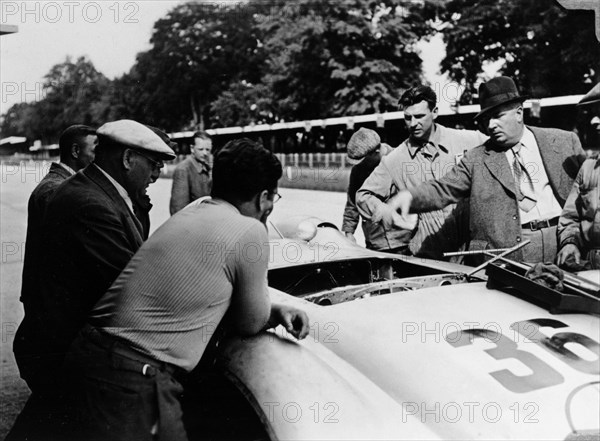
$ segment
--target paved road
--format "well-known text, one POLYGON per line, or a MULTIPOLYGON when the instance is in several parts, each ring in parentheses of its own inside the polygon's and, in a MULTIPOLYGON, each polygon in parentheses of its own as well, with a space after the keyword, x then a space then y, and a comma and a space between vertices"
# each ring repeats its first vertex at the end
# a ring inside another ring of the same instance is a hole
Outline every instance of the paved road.
MULTIPOLYGON (((1 361, 0 374, 0 439, 4 438, 14 419, 26 400, 29 392, 25 384, 19 377, 12 351, 12 343, 16 329, 22 318, 22 309, 18 300, 21 284, 22 261, 27 219, 27 201, 31 192, 47 172, 49 168, 49 163, 36 163, 30 162, 15 166, 2 164, 0 184, 0 227, 1 249, 0 282, 0 314, 1 336, 0 357, 1 361)), ((271 220, 285 219, 287 216, 304 214, 318 217, 341 226, 345 195, 341 193, 299 190, 295 189, 280 189, 281 199, 276 205, 271 220)), ((171 179, 159 179, 156 183, 150 186, 149 191, 154 207, 151 212, 151 223, 153 230, 169 218, 168 204, 170 195, 171 179)), ((364 243, 362 235, 358 231, 357 238, 360 243, 364 243)))

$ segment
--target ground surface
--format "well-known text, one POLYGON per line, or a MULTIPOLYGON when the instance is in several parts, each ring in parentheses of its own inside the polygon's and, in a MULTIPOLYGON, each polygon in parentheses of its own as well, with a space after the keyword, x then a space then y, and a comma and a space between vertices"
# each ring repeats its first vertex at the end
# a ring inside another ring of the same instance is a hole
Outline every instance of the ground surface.
MULTIPOLYGON (((23 254, 27 220, 27 202, 31 192, 46 173, 50 165, 39 163, 24 163, 20 166, 2 165, 0 177, 0 228, 1 250, 0 281, 0 320, 1 330, 0 363, 0 439, 4 438, 28 396, 29 391, 26 385, 19 377, 12 350, 12 344, 15 332, 22 318, 22 308, 18 299, 20 291, 23 254)), ((276 221, 292 215, 305 214, 315 216, 341 226, 343 210, 346 198, 345 193, 300 190, 294 189, 280 189, 279 192, 283 197, 276 205, 271 218, 276 221)), ((171 179, 159 179, 156 183, 150 186, 149 191, 154 207, 151 213, 151 220, 153 231, 169 217, 168 205, 170 195, 171 179)), ((360 243, 364 243, 360 230, 356 235, 360 243)))

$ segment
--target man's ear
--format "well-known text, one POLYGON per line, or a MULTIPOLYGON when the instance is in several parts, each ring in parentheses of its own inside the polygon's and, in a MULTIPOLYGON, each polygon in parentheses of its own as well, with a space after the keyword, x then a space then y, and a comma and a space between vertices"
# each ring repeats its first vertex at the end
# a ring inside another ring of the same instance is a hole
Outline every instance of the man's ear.
POLYGON ((133 161, 132 158, 133 153, 131 149, 125 149, 122 154, 122 163, 123 167, 127 170, 129 170, 133 167, 132 164, 133 161))
POLYGON ((521 123, 524 121, 523 115, 524 111, 523 109, 523 105, 520 105, 516 110, 517 120, 520 124, 521 123))
POLYGON ((72 159, 73 158, 78 159, 80 154, 80 146, 76 143, 72 143, 70 151, 72 159))
POLYGON ((259 193, 259 194, 257 198, 257 203, 258 207, 257 208, 261 211, 265 210, 267 207, 267 201, 269 201, 269 194, 270 194, 268 190, 264 190, 259 193))

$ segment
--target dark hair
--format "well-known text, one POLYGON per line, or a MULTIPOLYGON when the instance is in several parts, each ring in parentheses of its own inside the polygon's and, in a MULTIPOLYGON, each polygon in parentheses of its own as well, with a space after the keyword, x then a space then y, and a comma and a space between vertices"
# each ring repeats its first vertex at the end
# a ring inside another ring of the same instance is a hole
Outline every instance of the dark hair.
POLYGON ((207 133, 204 131, 197 131, 196 133, 195 131, 193 138, 195 139, 197 138, 211 140, 211 136, 207 133))
POLYGON ((59 141, 59 148, 60 158, 63 160, 67 159, 71 157, 71 148, 74 143, 78 143, 82 142, 83 138, 90 135, 96 135, 96 130, 86 125, 72 125, 63 131, 60 136, 59 141))
POLYGON ((405 108, 418 103, 422 101, 426 101, 430 110, 433 110, 437 105, 437 96, 435 92, 428 86, 420 85, 411 88, 405 91, 402 95, 398 103, 400 110, 404 110, 405 108))
POLYGON ((247 138, 241 138, 229 142, 215 155, 212 176, 212 187, 211 196, 221 198, 230 201, 239 201, 243 202, 251 200, 254 196, 264 190, 272 192, 277 188, 277 183, 282 175, 282 167, 280 162, 274 154, 259 144, 247 138))

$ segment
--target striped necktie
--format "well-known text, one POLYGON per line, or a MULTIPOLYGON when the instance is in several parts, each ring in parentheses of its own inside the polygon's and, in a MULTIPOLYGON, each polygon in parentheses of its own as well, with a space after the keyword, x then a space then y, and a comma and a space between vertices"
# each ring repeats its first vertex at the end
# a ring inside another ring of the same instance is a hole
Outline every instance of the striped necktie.
POLYGON ((534 208, 537 202, 533 185, 530 174, 524 165, 521 157, 520 152, 522 145, 518 142, 512 149, 514 155, 513 164, 513 172, 515 180, 516 194, 519 206, 522 211, 527 212, 534 208))

